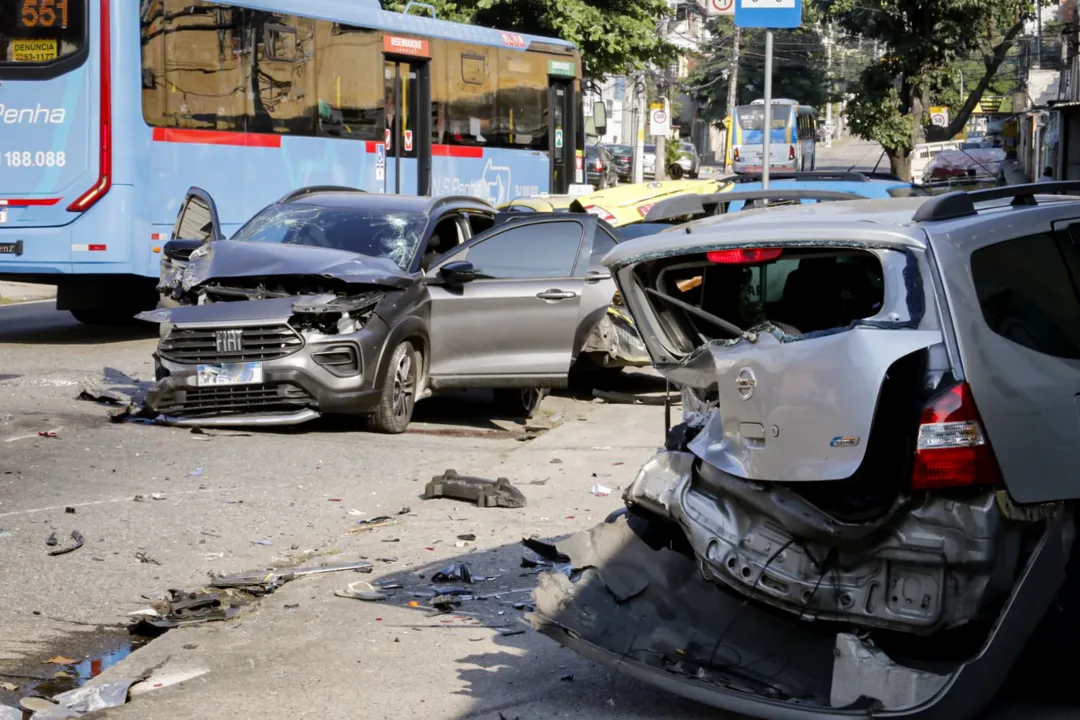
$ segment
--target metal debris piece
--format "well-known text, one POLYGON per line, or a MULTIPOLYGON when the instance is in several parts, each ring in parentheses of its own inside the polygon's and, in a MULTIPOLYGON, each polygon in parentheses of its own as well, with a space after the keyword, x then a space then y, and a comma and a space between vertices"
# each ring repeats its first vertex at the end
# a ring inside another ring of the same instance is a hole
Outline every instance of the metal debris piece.
POLYGON ((270 569, 226 576, 211 576, 210 586, 218 588, 242 588, 251 592, 260 590, 265 593, 272 592, 291 580, 302 576, 344 571, 372 572, 374 563, 364 560, 351 562, 333 565, 307 567, 291 569, 270 569))
POLYGON ((77 530, 71 532, 71 538, 74 544, 71 546, 60 548, 53 550, 48 553, 51 556, 57 556, 67 554, 79 549, 84 546, 84 536, 77 530))
POLYGON ((45 544, 50 547, 54 547, 58 544, 58 540, 55 531, 48 535, 50 536, 46 539, 45 544))
POLYGON ((645 394, 640 394, 594 389, 593 394, 594 398, 602 400, 607 403, 616 404, 646 405, 653 406, 663 406, 666 401, 676 405, 681 402, 681 394, 675 393, 657 395, 645 394))
POLYGON ((96 402, 113 405, 131 405, 133 401, 129 395, 115 390, 105 388, 97 382, 92 380, 87 380, 81 384, 79 393, 75 399, 96 402))
POLYGON ((501 477, 493 481, 477 477, 461 476, 455 470, 449 469, 443 475, 433 477, 425 488, 424 499, 447 498, 473 502, 479 507, 487 507, 522 508, 526 506, 526 497, 506 478, 501 477))
POLYGON ((139 560, 143 564, 150 564, 159 566, 162 564, 155 559, 151 557, 146 553, 142 551, 139 551, 134 554, 135 558, 139 560))
POLYGON ((522 543, 524 546, 542 558, 550 563, 566 563, 570 562, 570 558, 565 554, 559 551, 554 544, 546 543, 533 538, 523 538, 522 543))
POLYGON ((388 599, 392 595, 382 592, 371 584, 365 581, 358 581, 348 584, 345 590, 335 591, 334 596, 365 601, 379 601, 388 599))
POLYGON ((472 533, 466 534, 461 534, 457 536, 458 539, 463 541, 470 542, 476 540, 476 535, 472 533))
MULTIPOLYGON (((433 582, 463 582, 471 585, 475 580, 467 563, 461 562, 456 562, 435 573, 431 578, 433 582)), ((484 578, 476 578, 481 580, 484 578)))

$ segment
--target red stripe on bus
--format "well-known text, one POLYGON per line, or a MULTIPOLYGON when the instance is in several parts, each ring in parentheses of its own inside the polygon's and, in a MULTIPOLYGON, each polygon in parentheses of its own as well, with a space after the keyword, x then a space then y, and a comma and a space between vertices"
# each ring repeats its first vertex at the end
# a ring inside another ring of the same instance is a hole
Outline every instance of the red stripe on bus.
POLYGON ((60 198, 28 198, 24 199, 0 199, 0 206, 17 207, 42 206, 52 206, 60 203, 60 198))
POLYGON ((194 144, 204 144, 272 148, 281 148, 281 136, 277 135, 224 131, 168 128, 153 128, 153 141, 158 142, 164 142, 194 144))
MULTIPOLYGON (((475 158, 483 158, 483 148, 476 146, 458 146, 434 144, 432 147, 432 156, 437 157, 475 158)), ((372 154, 376 152, 376 141, 366 141, 366 152, 372 154)))

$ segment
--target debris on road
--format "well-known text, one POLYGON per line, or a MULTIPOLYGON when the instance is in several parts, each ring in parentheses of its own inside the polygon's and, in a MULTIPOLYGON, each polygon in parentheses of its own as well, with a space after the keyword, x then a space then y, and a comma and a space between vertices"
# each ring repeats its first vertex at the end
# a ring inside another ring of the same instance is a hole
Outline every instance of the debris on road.
POLYGON ((272 539, 268 538, 265 538, 253 541, 252 540, 252 544, 267 546, 271 546, 273 544, 272 539))
POLYGON ((250 437, 253 435, 249 432, 217 430, 213 431, 198 427, 193 427, 190 431, 191 435, 197 436, 193 439, 200 440, 208 440, 214 437, 250 437))
POLYGON ((606 497, 611 495, 612 489, 605 486, 601 484, 594 484, 591 490, 592 494, 597 497, 606 497))
POLYGON ((58 543, 58 541, 55 530, 48 537, 45 542, 46 545, 50 547, 55 547, 58 543))
POLYGON ((459 475, 455 470, 449 469, 442 475, 433 477, 425 488, 423 499, 447 498, 475 503, 479 507, 501 507, 514 509, 526 507, 526 499, 522 492, 506 478, 501 477, 493 481, 477 477, 459 475))
POLYGON ((4 705, 0 705, 0 720, 22 720, 23 716, 23 711, 17 708, 4 705))
POLYGON ((482 577, 474 578, 468 564, 463 562, 458 562, 446 567, 432 575, 431 580, 436 583, 447 582, 463 582, 468 584, 472 584, 476 581, 483 581, 482 577))
POLYGON ((238 612, 237 608, 226 606, 218 597, 200 592, 186 592, 178 590, 169 590, 169 611, 162 617, 157 618, 146 616, 139 617, 138 621, 127 629, 131 634, 149 637, 156 637, 171 629, 184 625, 231 619, 238 612))
POLYGON ((134 554, 135 558, 139 560, 143 564, 150 564, 160 566, 161 564, 160 562, 153 558, 143 551, 139 551, 134 554))
POLYGON ((641 394, 593 389, 593 398, 612 404, 621 404, 662 406, 667 403, 676 404, 681 403, 681 397, 678 393, 652 394, 641 394))
POLYGON ((237 588, 256 594, 267 594, 276 590, 286 583, 298 577, 332 572, 351 571, 370 573, 373 569, 373 563, 362 560, 342 564, 284 569, 270 569, 226 576, 211 576, 210 587, 221 588, 237 588))
POLYGON ((368 601, 379 601, 388 599, 391 595, 380 591, 371 584, 365 581, 359 581, 348 584, 345 590, 335 591, 334 595, 338 597, 368 601))
POLYGON ((457 535, 457 539, 468 542, 475 541, 476 539, 476 535, 472 533, 464 534, 457 535))
POLYGON ((204 471, 202 467, 197 467, 187 474, 190 477, 200 477, 204 475, 204 471))
POLYGON ((57 704, 48 709, 36 712, 33 716, 34 720, 59 720, 63 718, 76 718, 91 713, 125 704, 128 698, 128 690, 135 680, 126 679, 108 683, 88 685, 57 695, 53 699, 57 704))
POLYGON ((39 437, 54 439, 58 439, 58 435, 56 431, 39 431, 38 434, 39 437))
POLYGON ((69 506, 65 508, 65 513, 68 514, 76 514, 76 510, 75 507, 69 506))
POLYGON ((71 538, 74 544, 72 546, 64 547, 53 550, 48 553, 51 556, 57 556, 67 554, 79 549, 84 546, 84 536, 77 530, 71 532, 71 538))
POLYGON ((133 617, 145 617, 160 618, 161 614, 153 608, 148 607, 129 612, 127 615, 133 617))

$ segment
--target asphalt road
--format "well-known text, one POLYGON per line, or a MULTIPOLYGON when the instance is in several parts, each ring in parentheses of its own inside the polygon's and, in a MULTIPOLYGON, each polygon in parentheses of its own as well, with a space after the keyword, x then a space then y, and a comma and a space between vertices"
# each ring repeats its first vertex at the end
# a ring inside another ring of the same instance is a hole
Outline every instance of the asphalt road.
POLYGON ((888 172, 890 168, 888 157, 882 157, 882 150, 880 145, 854 137, 846 137, 834 141, 830 148, 821 143, 817 145, 817 155, 816 170, 838 171, 842 170, 871 171, 877 166, 877 171, 888 172))

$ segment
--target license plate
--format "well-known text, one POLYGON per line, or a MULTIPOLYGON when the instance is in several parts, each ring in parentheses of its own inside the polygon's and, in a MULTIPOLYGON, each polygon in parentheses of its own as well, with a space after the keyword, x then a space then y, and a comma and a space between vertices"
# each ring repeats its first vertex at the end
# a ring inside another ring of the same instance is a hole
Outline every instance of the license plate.
POLYGON ((0 254, 23 255, 23 241, 21 240, 11 242, 0 242, 0 254))
POLYGON ((12 54, 14 62, 45 62, 56 59, 58 55, 58 45, 56 39, 23 39, 21 40, 12 40, 12 54))
POLYGON ((263 383, 263 368, 261 362, 244 362, 242 363, 228 363, 217 365, 197 365, 196 385, 201 387, 212 386, 224 386, 263 383))

